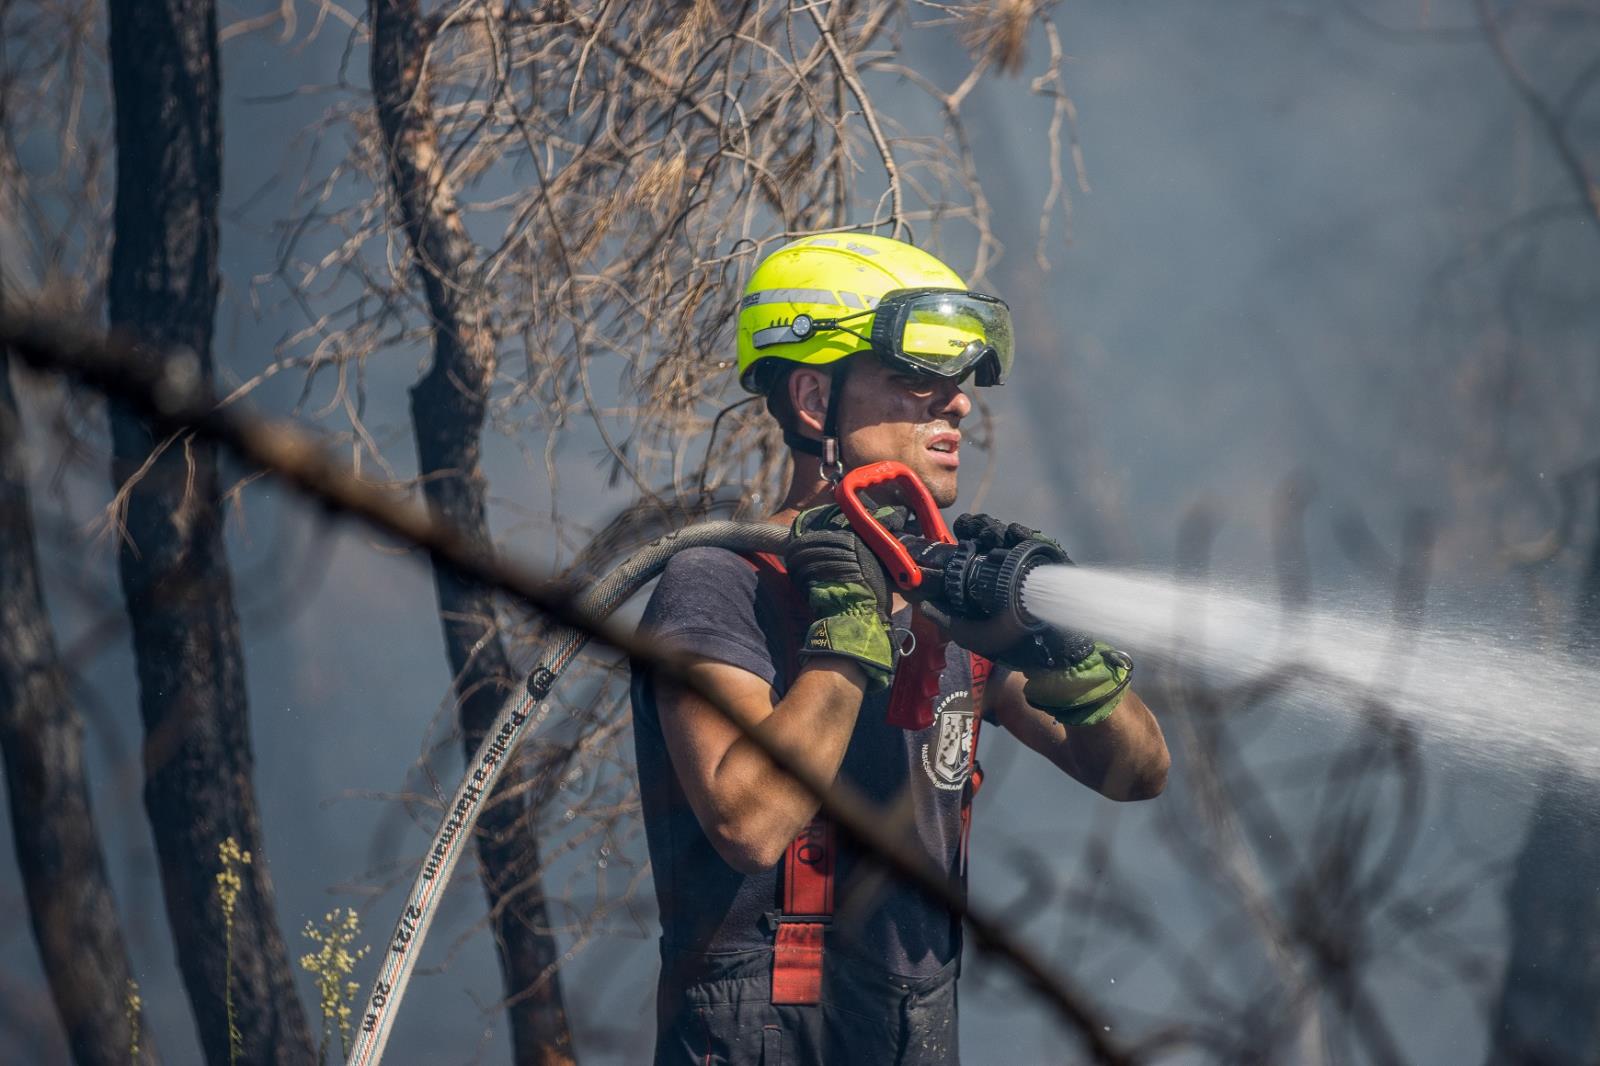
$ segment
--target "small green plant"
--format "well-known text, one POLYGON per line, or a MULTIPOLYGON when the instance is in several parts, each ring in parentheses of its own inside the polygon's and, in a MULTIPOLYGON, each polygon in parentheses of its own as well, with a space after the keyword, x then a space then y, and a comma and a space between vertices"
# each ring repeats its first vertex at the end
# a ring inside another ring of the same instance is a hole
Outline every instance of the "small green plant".
POLYGON ((125 1015, 130 1031, 130 1061, 135 1064, 139 1063, 140 1053, 140 1030, 142 1002, 137 981, 130 978, 127 982, 125 1001, 125 1015))
POLYGON ((225 1009, 228 1028, 230 1064, 236 1063, 242 1052, 242 1034, 238 1028, 232 995, 232 937, 236 904, 242 888, 242 880, 239 871, 242 866, 252 864, 252 854, 242 850, 234 837, 230 836, 220 843, 218 853, 222 868, 216 877, 218 897, 222 908, 225 925, 225 1009))
POLYGON ((360 933, 359 917, 354 910, 336 908, 325 915, 321 928, 308 920, 303 934, 317 946, 316 951, 303 955, 300 961, 302 968, 314 975, 318 991, 322 1022, 318 1062, 325 1062, 327 1050, 335 1029, 339 1035, 343 1058, 348 1059, 351 1049, 352 1025, 352 1006, 360 986, 351 978, 356 965, 370 950, 367 946, 353 947, 360 933))

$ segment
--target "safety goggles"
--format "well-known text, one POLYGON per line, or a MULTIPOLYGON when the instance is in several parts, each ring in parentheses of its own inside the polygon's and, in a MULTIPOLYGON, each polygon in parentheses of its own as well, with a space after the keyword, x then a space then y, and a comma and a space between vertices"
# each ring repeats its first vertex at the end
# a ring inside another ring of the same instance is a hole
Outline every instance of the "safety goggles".
POLYGON ((1004 384, 1014 359, 1013 327, 1008 305, 996 296, 956 289, 920 288, 895 290, 885 294, 872 309, 830 319, 815 319, 801 313, 788 324, 763 330, 754 338, 755 347, 803 341, 823 331, 840 330, 864 340, 885 364, 894 369, 920 375, 959 380, 971 371, 978 387, 1004 384), (849 321, 872 315, 870 336, 848 326, 849 321))

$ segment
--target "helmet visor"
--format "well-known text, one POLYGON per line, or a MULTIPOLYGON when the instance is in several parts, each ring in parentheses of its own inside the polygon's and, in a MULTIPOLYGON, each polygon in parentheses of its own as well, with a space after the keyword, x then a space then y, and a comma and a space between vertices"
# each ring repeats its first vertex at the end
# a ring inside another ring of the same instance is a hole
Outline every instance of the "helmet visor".
POLYGON ((877 307, 873 341, 883 359, 913 372, 958 379, 974 371, 976 384, 982 386, 1003 384, 1010 371, 1014 354, 1012 323, 1008 305, 994 296, 957 290, 914 290, 887 294, 877 307))

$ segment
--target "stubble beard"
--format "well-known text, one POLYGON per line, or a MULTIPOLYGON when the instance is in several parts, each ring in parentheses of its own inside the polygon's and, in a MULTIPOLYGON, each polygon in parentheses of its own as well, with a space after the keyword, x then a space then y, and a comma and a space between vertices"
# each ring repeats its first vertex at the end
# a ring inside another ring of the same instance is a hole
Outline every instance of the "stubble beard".
POLYGON ((958 494, 958 474, 953 471, 935 470, 920 477, 939 510, 947 509, 955 504, 958 494))

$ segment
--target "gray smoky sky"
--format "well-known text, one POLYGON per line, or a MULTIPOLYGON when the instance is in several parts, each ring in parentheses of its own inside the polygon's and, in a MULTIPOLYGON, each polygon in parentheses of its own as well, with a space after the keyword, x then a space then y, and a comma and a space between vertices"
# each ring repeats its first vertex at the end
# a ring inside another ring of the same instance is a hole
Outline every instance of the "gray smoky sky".
MULTIPOLYGON (((1546 484, 1600 449, 1600 361, 1594 354, 1600 237, 1580 213, 1531 224, 1512 247, 1490 239, 1502 225, 1573 197, 1563 173, 1480 39, 1412 31, 1476 25, 1471 3, 1155 2, 1076 5, 1059 11, 1091 192, 1073 186, 1069 242, 1058 219, 1045 273, 1034 262, 1048 107, 1018 103, 1030 74, 979 89, 967 107, 980 171, 1007 252, 987 282, 1015 306, 1022 339, 1014 383, 989 395, 999 430, 996 473, 983 509, 1056 532, 1080 560, 1171 568, 1180 524, 1197 504, 1214 516, 1218 564, 1273 581, 1272 510, 1289 478, 1311 487, 1306 529, 1314 588, 1382 590, 1343 551, 1337 530, 1359 520, 1392 556, 1408 513, 1428 507, 1439 522, 1439 579, 1514 619, 1526 608, 1494 558, 1491 526, 1530 536, 1550 517, 1546 484), (1493 509, 1484 482, 1511 486, 1512 505, 1493 509)), ((263 830, 285 935, 298 955, 300 928, 335 905, 357 905, 376 944, 392 925, 402 869, 374 868, 386 856, 417 856, 436 815, 392 795, 425 784, 407 770, 425 748, 446 791, 460 775, 460 752, 444 739, 448 681, 430 576, 421 562, 319 518, 272 484, 248 487, 229 547, 240 590, 263 830)), ((366 82, 364 46, 340 73, 345 36, 330 31, 301 49, 243 37, 224 45, 226 177, 218 363, 242 379, 304 318, 270 282, 293 182, 316 168, 299 139, 329 101, 300 87, 366 82)), ((1110 828, 1115 884, 1149 902, 1179 944, 1220 955, 1204 893, 1161 843, 1162 805, 1187 802, 1182 759, 1158 802, 1121 808, 1094 797, 992 731, 984 755, 995 783, 978 803, 972 894, 1007 903, 1038 889, 1014 851, 1031 847, 1079 886, 1103 873, 1082 867, 1090 832, 1110 828)), ((79 664, 101 828, 152 1027, 169 1063, 200 1061, 161 908, 155 861, 140 805, 135 680, 125 633, 79 664)), ((500 979, 473 876, 452 891, 389 1045, 392 1063, 504 1062, 510 1048, 499 1013, 500 979)), ((629 919, 582 947, 564 973, 567 1002, 584 1064, 645 1062, 652 1039, 655 916, 646 890, 629 919)), ((1132 1033, 1182 998, 1175 972, 1085 911, 1084 894, 1048 892, 1026 919, 1027 937, 1132 1033)), ((50 602, 66 648, 120 611, 112 550, 83 551, 78 533, 104 501, 107 480, 93 469, 55 478, 61 457, 40 451, 36 495, 50 602)), ((1512 855, 1530 803, 1523 786, 1439 759, 1414 877, 1445 876, 1466 852, 1512 855)), ((961 996, 963 1061, 1029 1063, 1070 1059, 1069 1038, 995 964, 969 951, 961 996)), ((1399 970, 1379 976, 1381 998, 1413 1062, 1481 1061, 1486 1047, 1485 987, 1440 988, 1399 970)), ((525 533, 522 515, 546 506, 546 474, 511 441, 490 438, 486 465, 507 550, 531 560, 556 560, 559 548, 525 533)), ((397 461, 413 463, 404 400, 422 353, 396 350, 368 363, 369 421, 397 461)), ((598 440, 576 427, 559 455, 568 512, 583 520, 612 514, 628 497, 597 484, 598 440)), ((46 988, 25 922, 15 920, 0 943, 6 995, 43 1003, 46 988)), ((1357 729, 1281 716, 1266 730, 1265 751, 1315 754, 1357 729)), ((1504 951, 1503 882, 1484 880, 1458 925, 1488 951, 1504 951)), ((582 911, 592 850, 567 857, 548 879, 582 911)), ((1558 34, 1537 40, 1536 72, 1576 71, 1587 59, 1558 34)), ((931 76, 967 69, 954 39, 903 56, 931 76)), ((301 382, 279 379, 255 394, 263 409, 288 411, 301 382)), ((21 913, 21 887, 11 863, 0 864, 0 901, 21 913)), ((1241 987, 1263 979, 1259 967, 1219 960, 1241 987)), ((987 456, 972 452, 964 504, 987 456)), ((622 858, 643 863, 643 837, 632 838, 622 858)))

